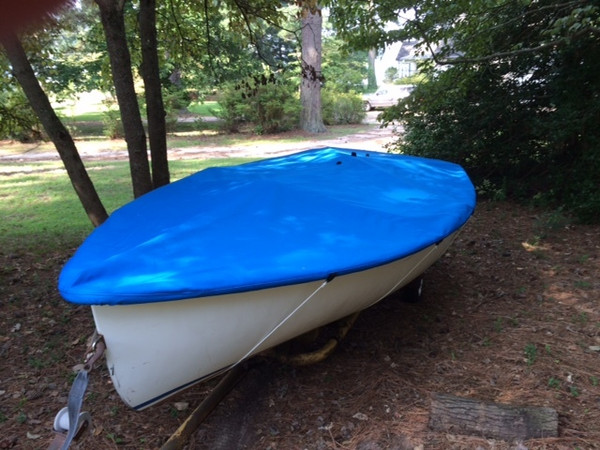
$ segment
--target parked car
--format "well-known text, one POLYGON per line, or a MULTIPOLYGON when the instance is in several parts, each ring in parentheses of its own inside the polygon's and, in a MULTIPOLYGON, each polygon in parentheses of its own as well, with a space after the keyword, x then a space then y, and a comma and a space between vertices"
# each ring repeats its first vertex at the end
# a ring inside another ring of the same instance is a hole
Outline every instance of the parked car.
POLYGON ((378 89, 375 93, 363 95, 365 110, 369 111, 378 108, 385 108, 397 104, 399 100, 408 96, 414 88, 414 85, 389 85, 378 89))

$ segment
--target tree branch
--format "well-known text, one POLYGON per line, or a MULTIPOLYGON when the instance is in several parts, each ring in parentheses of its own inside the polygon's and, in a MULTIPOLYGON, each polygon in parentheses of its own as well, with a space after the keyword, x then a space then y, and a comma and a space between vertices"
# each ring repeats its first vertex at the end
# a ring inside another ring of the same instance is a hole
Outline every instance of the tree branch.
MULTIPOLYGON (((600 34, 600 27, 589 26, 575 33, 534 46, 501 52, 497 52, 487 55, 469 58, 464 57, 448 58, 440 58, 433 47, 432 43, 426 39, 427 33, 420 21, 416 20, 409 21, 419 32, 425 46, 430 54, 433 61, 438 65, 448 65, 471 64, 483 63, 491 61, 514 57, 525 54, 536 53, 554 47, 558 47, 582 36, 588 33, 596 34, 600 34)), ((556 10, 577 6, 586 3, 580 0, 576 0, 556 5, 549 5, 540 7, 534 10, 527 11, 525 15, 546 11, 551 9, 556 10)), ((522 19, 523 15, 518 18, 514 18, 506 22, 487 29, 486 30, 498 29, 512 22, 522 19)))
POLYGON ((492 54, 479 57, 469 58, 460 57, 448 59, 439 59, 431 49, 429 46, 429 48, 432 53, 432 58, 436 64, 441 65, 475 64, 519 56, 520 55, 531 53, 536 53, 552 47, 558 47, 569 42, 578 37, 590 31, 596 33, 600 33, 600 28, 592 27, 581 32, 565 37, 539 45, 539 46, 523 48, 504 52, 497 52, 492 54))
MULTIPOLYGON (((263 54, 255 38, 252 28, 251 20, 248 13, 251 9, 248 3, 246 3, 241 0, 233 0, 242 17, 250 38, 250 42, 256 50, 258 57, 270 67, 275 67, 263 54)), ((276 22, 260 14, 260 10, 255 10, 251 11, 254 16, 263 20, 269 25, 281 30, 289 32, 296 35, 295 31, 286 29, 276 22)))

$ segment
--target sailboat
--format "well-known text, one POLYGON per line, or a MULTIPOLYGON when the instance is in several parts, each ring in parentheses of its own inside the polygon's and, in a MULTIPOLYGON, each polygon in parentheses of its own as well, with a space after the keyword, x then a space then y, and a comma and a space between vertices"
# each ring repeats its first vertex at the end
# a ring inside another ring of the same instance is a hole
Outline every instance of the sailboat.
POLYGON ((91 307, 96 328, 106 344, 106 363, 116 391, 127 405, 140 411, 188 387, 222 373, 254 355, 304 333, 371 306, 416 279, 446 251, 475 209, 475 190, 466 172, 454 163, 420 157, 328 147, 227 167, 208 168, 149 193, 118 209, 88 237, 64 267, 59 278, 59 291, 67 301, 91 307))

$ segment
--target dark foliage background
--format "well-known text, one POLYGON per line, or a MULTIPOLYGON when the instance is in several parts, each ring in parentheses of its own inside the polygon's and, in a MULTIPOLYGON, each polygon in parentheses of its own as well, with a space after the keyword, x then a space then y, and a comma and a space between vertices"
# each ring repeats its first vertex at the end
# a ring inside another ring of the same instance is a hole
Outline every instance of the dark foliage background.
POLYGON ((598 1, 589 3, 550 1, 543 4, 522 2, 496 2, 496 6, 475 11, 462 22, 455 23, 435 54, 436 63, 423 68, 428 77, 407 100, 383 113, 385 123, 401 121, 406 131, 392 148, 408 153, 456 161, 467 169, 482 195, 523 200, 574 213, 581 221, 600 222, 600 42, 598 1))

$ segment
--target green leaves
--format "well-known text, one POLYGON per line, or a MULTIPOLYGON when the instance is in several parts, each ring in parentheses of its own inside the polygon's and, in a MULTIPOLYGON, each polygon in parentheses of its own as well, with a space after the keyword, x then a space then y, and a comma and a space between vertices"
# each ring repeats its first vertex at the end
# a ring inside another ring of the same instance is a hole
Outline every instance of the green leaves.
MULTIPOLYGON (((486 193, 500 190, 510 197, 528 201, 535 200, 551 207, 562 207, 587 222, 600 222, 600 140, 600 80, 597 75, 600 70, 600 7, 597 2, 552 0, 544 2, 524 0, 484 0, 447 2, 440 0, 422 0, 414 4, 414 17, 402 22, 398 15, 406 13, 401 5, 385 0, 372 2, 368 17, 372 22, 361 23, 357 28, 371 36, 365 42, 380 43, 395 39, 417 38, 422 41, 422 49, 435 63, 420 66, 428 81, 421 84, 407 100, 383 113, 384 123, 401 122, 406 130, 391 149, 459 162, 468 170, 476 185, 486 184, 486 193), (399 30, 387 31, 383 22, 371 31, 366 30, 385 8, 395 12, 399 30)), ((350 21, 351 10, 341 11, 343 2, 333 8, 340 23, 350 21)))
POLYGON ((571 36, 576 35, 586 30, 595 33, 599 33, 598 26, 600 25, 598 17, 598 6, 591 4, 577 7, 566 11, 566 15, 561 15, 554 20, 546 32, 550 36, 554 37, 565 36, 571 36))

